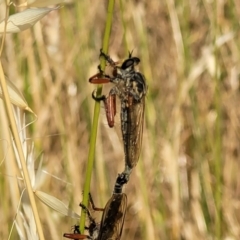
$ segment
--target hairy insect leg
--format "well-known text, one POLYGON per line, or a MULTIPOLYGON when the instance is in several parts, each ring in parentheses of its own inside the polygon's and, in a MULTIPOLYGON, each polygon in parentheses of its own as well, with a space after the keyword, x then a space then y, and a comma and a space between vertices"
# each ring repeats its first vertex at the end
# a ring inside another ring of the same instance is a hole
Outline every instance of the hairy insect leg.
POLYGON ((88 217, 90 222, 95 224, 96 226, 95 220, 91 215, 91 214, 89 210, 86 206, 81 203, 79 205, 86 213, 88 217))
POLYGON ((63 237, 76 240, 83 239, 92 239, 90 236, 81 234, 73 233, 64 233, 63 237))
POLYGON ((95 96, 95 92, 97 91, 93 91, 92 96, 92 98, 96 101, 102 101, 104 102, 104 106, 108 123, 109 127, 113 127, 114 125, 114 118, 116 114, 116 93, 115 95, 114 91, 110 91, 109 96, 107 97, 104 95, 103 95, 99 97, 95 96))
POLYGON ((107 119, 109 127, 113 127, 114 125, 114 118, 116 114, 116 95, 114 94, 110 94, 106 99, 104 102, 104 103, 106 114, 107 119))
POLYGON ((116 66, 116 62, 113 61, 109 55, 105 54, 102 50, 103 49, 100 49, 100 53, 99 57, 104 57, 107 62, 113 67, 115 67, 116 66))
POLYGON ((92 206, 92 209, 96 211, 104 211, 104 208, 99 208, 95 206, 93 199, 90 193, 89 194, 89 200, 92 206))
POLYGON ((105 101, 107 97, 105 95, 99 96, 100 97, 95 96, 96 91, 95 89, 92 93, 92 97, 95 101, 100 102, 101 101, 105 101))
POLYGON ((89 78, 89 82, 93 84, 99 84, 108 83, 110 82, 110 78, 104 76, 102 70, 100 72, 96 74, 89 78))
POLYGON ((73 233, 77 234, 75 233, 80 234, 80 230, 79 225, 75 225, 72 227, 73 233))
POLYGON ((79 225, 74 225, 73 228, 73 233, 64 233, 63 237, 76 240, 81 239, 90 239, 92 238, 87 235, 81 234, 80 235, 79 225))

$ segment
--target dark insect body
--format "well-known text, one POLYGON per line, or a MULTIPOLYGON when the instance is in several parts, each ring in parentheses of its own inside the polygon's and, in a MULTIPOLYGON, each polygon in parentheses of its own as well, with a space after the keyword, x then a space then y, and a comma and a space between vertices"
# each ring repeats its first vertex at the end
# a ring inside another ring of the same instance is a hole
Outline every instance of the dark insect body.
POLYGON ((145 97, 147 90, 146 82, 144 75, 135 70, 135 66, 139 64, 140 59, 136 57, 132 57, 130 52, 129 58, 124 61, 121 66, 117 66, 115 62, 107 55, 101 51, 100 56, 104 57, 111 67, 112 69, 111 73, 105 74, 100 68, 100 72, 89 79, 90 83, 98 84, 110 82, 114 84, 114 86, 110 91, 108 97, 104 96, 96 97, 93 92, 92 96, 97 101, 103 101, 109 126, 114 127, 114 117, 116 113, 116 96, 119 97, 121 104, 121 127, 124 147, 125 159, 125 173, 130 174, 131 170, 137 164, 140 154, 142 143, 142 139, 145 104, 145 97))
POLYGON ((81 234, 79 230, 79 226, 74 226, 74 233, 65 233, 63 236, 67 238, 76 240, 81 239, 104 240, 120 240, 124 223, 125 216, 127 204, 127 198, 126 194, 122 193, 122 188, 127 181, 124 174, 120 174, 117 179, 114 189, 113 194, 107 203, 104 209, 100 208, 96 208, 90 196, 90 200, 94 210, 99 211, 103 211, 102 218, 100 224, 96 223, 95 219, 91 215, 88 209, 84 205, 80 204, 80 205, 86 212, 88 216, 90 223, 89 227, 85 228, 89 230, 89 235, 81 234))

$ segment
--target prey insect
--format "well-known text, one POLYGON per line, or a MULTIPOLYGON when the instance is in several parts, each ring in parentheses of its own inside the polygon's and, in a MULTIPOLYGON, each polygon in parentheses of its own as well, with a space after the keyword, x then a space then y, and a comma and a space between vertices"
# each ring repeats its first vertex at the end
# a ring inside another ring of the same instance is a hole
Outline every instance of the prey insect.
POLYGON ((116 96, 119 97, 121 104, 121 112, 120 116, 121 122, 121 128, 123 140, 125 157, 125 172, 131 172, 131 169, 137 164, 140 154, 142 143, 142 139, 145 104, 145 96, 147 91, 147 87, 144 75, 142 73, 135 71, 135 66, 139 64, 140 59, 136 57, 132 57, 131 53, 129 54, 129 58, 124 61, 121 66, 117 66, 117 63, 113 61, 110 57, 101 51, 100 56, 104 57, 109 64, 112 70, 105 73, 99 68, 100 72, 89 79, 89 82, 95 84, 99 84, 111 82, 115 85, 110 91, 107 97, 105 95, 98 97, 95 96, 93 91, 92 96, 94 100, 104 102, 107 120, 110 127, 114 127, 114 117, 116 114, 116 96))
POLYGON ((81 239, 104 240, 109 240, 107 239, 116 240, 120 240, 124 223, 125 216, 127 204, 127 198, 126 194, 122 193, 122 189, 123 185, 127 182, 125 175, 120 174, 117 179, 114 189, 113 194, 107 203, 104 209, 100 208, 96 208, 90 196, 90 200, 94 210, 99 211, 103 211, 102 218, 100 224, 96 222, 89 211, 87 207, 82 204, 79 205, 86 211, 90 222, 90 226, 86 228, 90 234, 88 235, 81 234, 79 230, 79 226, 75 225, 73 233, 65 233, 63 236, 67 238, 76 240, 81 239))

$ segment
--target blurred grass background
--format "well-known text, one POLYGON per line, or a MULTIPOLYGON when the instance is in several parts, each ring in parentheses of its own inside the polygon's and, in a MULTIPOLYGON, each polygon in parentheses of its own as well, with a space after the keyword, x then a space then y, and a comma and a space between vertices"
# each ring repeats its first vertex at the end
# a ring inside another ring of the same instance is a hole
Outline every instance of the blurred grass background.
MULTIPOLYGON (((240 118, 239 56, 240 52, 239 37, 240 2, 235 0, 195 1, 180 0, 156 1, 122 1, 116 1, 109 51, 114 60, 127 58, 129 50, 141 59, 140 70, 146 77, 148 86, 142 154, 139 162, 124 190, 128 197, 128 206, 122 239, 198 239, 240 239, 240 213, 239 209, 240 181, 238 176, 240 151, 239 138, 240 118)), ((49 14, 32 28, 19 34, 7 35, 2 60, 5 73, 22 91, 29 105, 38 116, 38 120, 27 128, 27 143, 35 145, 35 156, 37 164, 42 150, 44 154, 44 180, 40 189, 67 203, 80 214, 79 201, 81 203, 94 102, 90 96, 96 86, 88 84, 89 77, 96 73, 99 62, 99 50, 102 44, 107 5, 107 1, 89 1, 69 1, 60 9, 49 14)), ((117 174, 123 170, 123 152, 118 123, 115 129, 108 129, 103 109, 99 125, 95 164, 91 187, 91 192, 97 206, 103 207, 111 195, 117 174)), ((0 208, 0 238, 6 240, 16 212, 15 207, 19 197, 9 193, 9 189, 15 180, 14 176, 7 176, 4 162, 0 166, 1 201, 0 208)), ((77 221, 58 214, 39 202, 39 207, 45 235, 49 239, 63 239, 62 234, 71 231, 71 227, 77 221)), ((27 123, 33 121, 32 115, 26 114, 27 123)), ((10 239, 18 239, 16 229, 10 239)), ((101 215, 96 212, 96 218, 100 220, 101 215)), ((0 10, 3 17, 5 7, 0 10)), ((10 161, 9 156, 3 161, 10 161)), ((104 93, 108 91, 104 85, 104 93)), ((4 139, 1 144, 6 145, 4 139)))

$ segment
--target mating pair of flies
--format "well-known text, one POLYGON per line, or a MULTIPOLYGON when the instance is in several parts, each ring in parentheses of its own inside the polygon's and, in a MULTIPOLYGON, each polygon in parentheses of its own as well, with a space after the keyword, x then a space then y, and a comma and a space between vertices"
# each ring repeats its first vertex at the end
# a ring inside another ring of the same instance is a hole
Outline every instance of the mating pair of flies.
MULTIPOLYGON (((88 229, 90 236, 81 234, 78 226, 74 226, 74 233, 65 233, 64 237, 72 239, 84 239, 86 238, 96 240, 119 240, 121 237, 127 205, 127 198, 126 194, 122 193, 122 186, 128 182, 131 171, 136 165, 138 161, 141 149, 144 117, 145 101, 145 97, 147 90, 146 82, 144 75, 136 71, 135 67, 139 64, 140 59, 132 56, 129 52, 129 57, 119 66, 107 55, 100 50, 100 57, 104 57, 108 64, 108 71, 103 72, 99 67, 100 71, 89 79, 89 82, 94 84, 113 83, 114 87, 110 91, 108 96, 95 96, 94 91, 92 95, 93 99, 97 101, 103 101, 109 127, 114 127, 114 118, 116 114, 116 96, 119 97, 121 104, 121 112, 120 116, 125 158, 125 169, 117 178, 112 197, 108 201, 104 209, 94 208, 103 211, 102 218, 100 224, 97 224, 91 216, 90 212, 83 204, 79 205, 87 212, 90 222, 88 229)), ((91 200, 93 208, 95 207, 91 200)))

